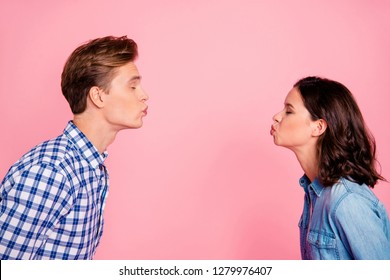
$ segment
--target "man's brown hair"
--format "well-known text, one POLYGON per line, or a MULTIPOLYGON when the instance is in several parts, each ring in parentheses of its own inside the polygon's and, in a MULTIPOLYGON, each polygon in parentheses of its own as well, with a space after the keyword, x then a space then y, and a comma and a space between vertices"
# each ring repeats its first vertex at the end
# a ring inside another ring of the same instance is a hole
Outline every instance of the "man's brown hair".
POLYGON ((124 65, 135 60, 138 55, 138 51, 137 44, 126 36, 118 37, 109 36, 92 40, 76 48, 68 59, 64 67, 61 78, 61 84, 62 92, 71 107, 73 114, 81 114, 86 108, 86 102, 89 91, 93 86, 97 86, 108 92, 110 83, 115 73, 116 68, 124 65))

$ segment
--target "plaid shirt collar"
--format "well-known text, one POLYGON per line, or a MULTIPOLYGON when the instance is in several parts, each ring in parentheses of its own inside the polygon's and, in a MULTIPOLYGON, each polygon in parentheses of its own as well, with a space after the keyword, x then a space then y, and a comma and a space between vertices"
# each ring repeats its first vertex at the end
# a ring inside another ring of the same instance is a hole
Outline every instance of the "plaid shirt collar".
POLYGON ((104 164, 104 162, 108 155, 108 152, 106 151, 102 154, 99 153, 97 149, 88 139, 78 128, 73 122, 74 121, 69 121, 64 131, 64 135, 77 147, 82 155, 85 159, 91 166, 94 169, 98 168, 99 166, 104 164))

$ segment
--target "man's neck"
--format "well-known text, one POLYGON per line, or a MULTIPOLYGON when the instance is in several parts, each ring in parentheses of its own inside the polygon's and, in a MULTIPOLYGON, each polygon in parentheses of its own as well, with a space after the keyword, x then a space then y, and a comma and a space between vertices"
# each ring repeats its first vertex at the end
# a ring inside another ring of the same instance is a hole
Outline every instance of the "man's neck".
POLYGON ((118 131, 115 131, 111 129, 98 119, 94 118, 87 114, 83 114, 81 115, 75 115, 73 121, 73 122, 78 128, 88 139, 97 149, 101 154, 105 152, 107 148, 114 140, 118 131))

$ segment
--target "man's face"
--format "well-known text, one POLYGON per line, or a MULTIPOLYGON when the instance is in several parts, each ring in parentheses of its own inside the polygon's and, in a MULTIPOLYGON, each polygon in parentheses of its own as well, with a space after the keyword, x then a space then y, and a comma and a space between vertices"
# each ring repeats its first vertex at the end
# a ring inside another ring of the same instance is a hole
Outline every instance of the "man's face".
POLYGON ((143 123, 143 117, 147 115, 147 110, 148 106, 144 103, 148 100, 148 97, 141 85, 141 77, 136 66, 133 62, 130 62, 117 68, 113 79, 110 84, 108 92, 104 97, 105 101, 104 112, 104 116, 106 120, 112 128, 118 131, 124 129, 141 127, 143 123))

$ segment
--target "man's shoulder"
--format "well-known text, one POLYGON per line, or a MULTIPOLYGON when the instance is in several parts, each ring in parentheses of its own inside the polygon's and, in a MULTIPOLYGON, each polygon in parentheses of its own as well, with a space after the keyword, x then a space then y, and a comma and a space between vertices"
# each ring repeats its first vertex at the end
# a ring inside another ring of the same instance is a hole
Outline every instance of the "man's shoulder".
POLYGON ((62 134, 56 137, 46 141, 42 142, 31 149, 26 153, 22 156, 12 165, 2 181, 2 185, 7 183, 8 180, 11 183, 18 178, 24 174, 37 172, 35 173, 39 174, 45 170, 50 170, 50 172, 61 173, 61 169, 63 169, 63 163, 66 158, 70 156, 66 155, 72 150, 71 144, 65 135, 62 134), (41 171, 34 170, 38 168, 41 171))
POLYGON ((23 160, 34 161, 44 163, 57 165, 68 153, 72 151, 72 144, 66 136, 63 134, 59 136, 49 140, 43 142, 37 145, 28 152, 22 157, 23 160))
POLYGON ((54 170, 58 170, 62 169, 64 165, 70 159, 75 156, 74 149, 71 141, 63 134, 46 141, 42 142, 31 149, 20 158, 10 169, 9 173, 19 172, 19 173, 32 167, 33 166, 45 166, 53 168, 54 170))

